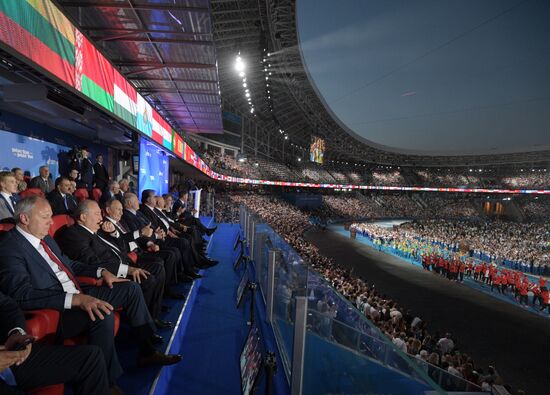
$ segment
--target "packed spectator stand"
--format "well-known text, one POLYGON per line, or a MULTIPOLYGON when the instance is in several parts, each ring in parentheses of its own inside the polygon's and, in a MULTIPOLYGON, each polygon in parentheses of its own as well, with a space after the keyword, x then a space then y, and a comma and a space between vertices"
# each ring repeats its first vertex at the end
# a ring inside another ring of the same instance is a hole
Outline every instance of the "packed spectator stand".
MULTIPOLYGON (((439 367, 478 386, 488 392, 492 384, 503 384, 503 380, 493 366, 483 370, 467 355, 459 351, 458 341, 449 334, 441 335, 429 332, 427 323, 390 299, 381 295, 379 291, 368 285, 368 279, 359 278, 319 253, 318 249, 304 239, 303 234, 311 225, 307 213, 273 196, 248 193, 235 193, 217 196, 217 214, 220 220, 228 221, 237 219, 238 205, 244 204, 283 237, 314 269, 325 277, 335 289, 347 298, 388 336, 397 347, 414 357, 426 362, 428 366, 439 367)), ((439 220, 405 224, 396 231, 375 230, 387 236, 392 243, 398 243, 392 234, 401 230, 407 234, 416 229, 424 230, 422 235, 432 242, 443 240, 456 251, 466 235, 473 255, 480 256, 491 249, 491 240, 507 246, 499 257, 501 262, 520 256, 536 256, 546 262, 548 258, 548 240, 540 237, 543 228, 536 225, 523 225, 511 223, 497 223, 494 230, 489 222, 484 225, 458 221, 439 220), (537 240, 518 251, 514 248, 518 238, 537 240)), ((378 218, 399 216, 398 209, 388 212, 386 207, 358 197, 324 196, 324 214, 329 216, 378 218)), ((453 215, 461 217, 472 216, 473 212, 468 205, 455 204, 453 215)), ((512 276, 515 284, 509 288, 520 296, 524 294, 523 276, 512 276)), ((541 308, 548 308, 548 293, 535 293, 541 308)), ((448 217, 451 209, 440 203, 441 217, 448 217)), ((478 269, 473 265, 468 267, 468 275, 473 276, 475 271, 485 267, 480 264, 478 269)), ((410 208, 402 205, 403 210, 401 217, 410 214, 410 208)), ((429 215, 438 214, 432 207, 429 215)), ((461 267, 457 265, 457 281, 461 267)), ((484 263, 486 268, 490 267, 489 263, 484 263)), ((511 276, 504 269, 504 275, 511 276)), ((548 237, 547 229, 544 237, 548 237)))

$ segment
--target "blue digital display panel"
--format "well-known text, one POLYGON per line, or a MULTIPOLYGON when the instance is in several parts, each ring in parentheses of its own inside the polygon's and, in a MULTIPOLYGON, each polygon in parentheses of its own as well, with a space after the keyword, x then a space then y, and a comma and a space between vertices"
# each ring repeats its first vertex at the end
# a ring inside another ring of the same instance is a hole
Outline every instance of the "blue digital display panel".
POLYGON ((141 137, 140 142, 139 169, 139 196, 141 196, 142 190, 149 189, 155 190, 158 195, 168 193, 169 173, 169 157, 166 151, 155 144, 141 137))
POLYGON ((38 175, 40 166, 48 165, 53 180, 59 176, 60 170, 60 164, 62 168, 66 167, 68 161, 67 156, 67 152, 71 149, 65 146, 52 143, 36 138, 21 135, 3 130, 0 130, 0 165, 3 170, 10 170, 15 167, 21 168, 27 174, 33 177, 38 175))

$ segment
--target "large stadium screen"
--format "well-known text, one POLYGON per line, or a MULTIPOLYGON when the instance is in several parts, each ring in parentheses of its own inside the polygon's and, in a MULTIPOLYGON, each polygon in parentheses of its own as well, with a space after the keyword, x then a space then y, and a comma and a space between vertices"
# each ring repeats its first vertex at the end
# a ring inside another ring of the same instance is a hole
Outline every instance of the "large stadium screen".
POLYGON ((142 138, 140 144, 139 167, 139 173, 138 184, 140 197, 143 190, 148 189, 156 190, 157 195, 168 193, 169 173, 169 158, 165 151, 146 139, 142 138))
POLYGON ((314 136, 312 138, 312 142, 310 146, 310 161, 322 164, 324 163, 325 141, 324 139, 314 136))

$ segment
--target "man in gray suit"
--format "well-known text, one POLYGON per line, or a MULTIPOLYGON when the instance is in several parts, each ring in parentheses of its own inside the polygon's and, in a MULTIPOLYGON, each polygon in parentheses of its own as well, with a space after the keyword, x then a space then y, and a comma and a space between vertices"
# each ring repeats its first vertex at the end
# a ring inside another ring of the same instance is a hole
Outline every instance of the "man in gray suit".
POLYGON ((14 174, 8 171, 2 171, 0 174, 0 221, 5 222, 10 222, 5 220, 13 219, 16 204, 18 199, 17 190, 17 181, 14 174))
POLYGON ((39 176, 32 178, 29 184, 29 188, 37 188, 41 189, 45 196, 54 189, 54 183, 49 177, 50 174, 48 166, 44 165, 39 168, 39 176))

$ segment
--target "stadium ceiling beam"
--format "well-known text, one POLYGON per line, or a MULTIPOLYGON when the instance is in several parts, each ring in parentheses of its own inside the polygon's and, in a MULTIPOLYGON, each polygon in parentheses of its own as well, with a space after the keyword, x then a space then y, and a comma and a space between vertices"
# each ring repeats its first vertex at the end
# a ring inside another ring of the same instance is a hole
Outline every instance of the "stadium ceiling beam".
POLYGON ((216 20, 213 25, 216 26, 220 24, 242 23, 249 22, 259 22, 261 17, 257 16, 253 16, 255 17, 236 18, 223 20, 216 20))
POLYGON ((217 81, 213 80, 199 80, 180 78, 172 78, 172 79, 165 77, 150 77, 134 76, 130 76, 127 80, 140 81, 170 81, 187 83, 203 83, 216 84, 217 86, 217 81))
POLYGON ((157 38, 153 37, 149 38, 139 37, 131 37, 131 34, 124 34, 122 35, 109 36, 101 37, 94 37, 95 40, 100 41, 115 41, 120 42, 149 43, 153 44, 158 43, 179 44, 186 45, 213 46, 213 42, 204 40, 188 40, 184 39, 164 38, 157 38))
POLYGON ((208 90, 191 90, 172 88, 137 88, 138 92, 144 94, 167 93, 174 93, 189 94, 206 95, 217 96, 218 94, 217 92, 213 92, 208 90))
POLYGON ((86 31, 93 32, 121 32, 131 34, 147 33, 154 34, 154 33, 176 35, 189 37, 200 36, 210 36, 213 34, 211 33, 185 32, 177 30, 151 29, 140 29, 117 27, 102 27, 86 26, 82 26, 81 29, 86 31))
POLYGON ((195 63, 175 62, 160 63, 155 61, 121 61, 114 63, 119 67, 144 67, 141 69, 130 71, 123 73, 126 76, 160 69, 169 68, 176 68, 199 69, 215 69, 216 65, 210 64, 195 63))
POLYGON ((109 8, 124 9, 147 10, 155 10, 178 11, 207 13, 210 11, 208 7, 195 7, 173 4, 157 4, 153 3, 143 4, 130 4, 122 2, 111 1, 109 2, 93 2, 71 1, 61 1, 60 4, 65 7, 88 8, 109 8))

